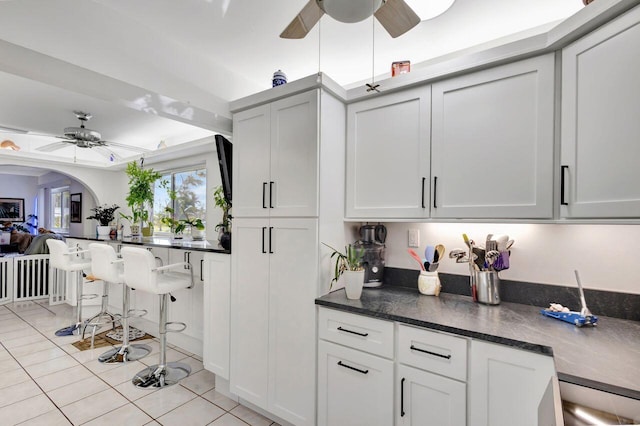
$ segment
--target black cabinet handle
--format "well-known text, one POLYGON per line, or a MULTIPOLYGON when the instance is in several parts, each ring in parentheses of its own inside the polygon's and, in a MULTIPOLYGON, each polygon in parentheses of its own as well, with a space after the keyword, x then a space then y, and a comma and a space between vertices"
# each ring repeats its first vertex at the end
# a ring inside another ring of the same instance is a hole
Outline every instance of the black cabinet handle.
POLYGON ((263 182, 262 191, 262 201, 263 209, 265 209, 267 208, 265 199, 266 195, 266 188, 267 182, 263 182))
POLYGON ((269 227, 269 254, 273 254, 274 253, 272 250, 272 243, 273 237, 272 235, 273 227, 269 227))
POLYGON ((265 249, 265 235, 266 227, 262 227, 262 253, 265 254, 267 253, 265 249))
POLYGON ((426 178, 424 177, 422 178, 421 191, 421 204, 422 208, 426 208, 425 203, 425 195, 424 197, 425 191, 425 184, 426 178))
POLYGON ((362 370, 355 367, 350 366, 345 364, 340 361, 338 361, 337 364, 342 367, 343 367, 359 372, 363 374, 368 374, 369 370, 362 370))
POLYGON ((437 201, 436 203, 437 197, 437 176, 434 176, 434 181, 433 200, 433 207, 436 208, 437 208, 437 201))
POLYGON ((418 351, 424 353, 447 359, 451 359, 451 355, 445 355, 429 351, 417 348, 415 346, 411 345, 410 348, 412 350, 418 351))
POLYGON ((340 326, 336 328, 340 331, 346 332, 360 336, 364 337, 368 336, 368 333, 361 333, 343 328, 340 326))
POLYGON ((566 165, 562 165, 561 168, 561 188, 560 199, 561 205, 568 205, 569 203, 565 201, 565 171, 570 167, 566 165))
POLYGON ((274 182, 270 181, 269 184, 269 208, 274 208, 273 205, 272 197, 273 193, 273 188, 274 182))
POLYGON ((402 377, 401 382, 400 396, 401 402, 400 400, 401 408, 401 417, 404 417, 406 413, 405 414, 404 407, 404 383, 406 379, 402 377))
POLYGON ((200 280, 203 281, 204 281, 203 274, 203 264, 204 260, 202 258, 200 261, 200 280))

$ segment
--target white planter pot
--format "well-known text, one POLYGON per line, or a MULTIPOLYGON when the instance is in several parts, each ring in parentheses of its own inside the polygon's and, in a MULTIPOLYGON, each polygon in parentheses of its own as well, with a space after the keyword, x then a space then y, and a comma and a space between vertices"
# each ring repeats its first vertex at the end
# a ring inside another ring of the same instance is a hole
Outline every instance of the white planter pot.
POLYGON ((342 278, 344 281, 346 295, 348 299, 360 299, 364 283, 364 270, 360 271, 345 271, 342 278))
POLYGON ((101 225, 97 226, 97 235, 100 236, 109 236, 111 229, 111 227, 109 226, 99 226, 101 225))
POLYGON ((192 227, 191 230, 191 235, 193 240, 204 240, 205 236, 205 231, 207 230, 200 230, 194 227, 192 227))

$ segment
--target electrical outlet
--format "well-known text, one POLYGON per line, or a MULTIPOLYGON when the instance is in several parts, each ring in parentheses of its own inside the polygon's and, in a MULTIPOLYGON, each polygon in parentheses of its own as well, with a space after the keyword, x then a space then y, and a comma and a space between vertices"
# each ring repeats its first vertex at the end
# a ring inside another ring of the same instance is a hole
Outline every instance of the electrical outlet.
POLYGON ((420 246, 420 236, 419 229, 409 229, 408 234, 408 247, 417 248, 420 246))

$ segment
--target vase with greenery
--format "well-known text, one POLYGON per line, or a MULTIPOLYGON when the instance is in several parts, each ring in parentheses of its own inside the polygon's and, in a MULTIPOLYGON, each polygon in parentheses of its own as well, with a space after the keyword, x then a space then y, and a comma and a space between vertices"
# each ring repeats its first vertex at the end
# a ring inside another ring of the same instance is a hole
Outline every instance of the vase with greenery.
MULTIPOLYGON (((154 198, 154 183, 163 176, 151 168, 144 169, 136 162, 134 161, 127 164, 126 172, 129 178, 129 192, 126 198, 127 204, 132 210, 131 221, 131 225, 140 224, 143 236, 150 236, 154 233, 152 224, 149 220, 150 217, 149 210, 153 204, 154 198)), ((162 184, 166 186, 168 182, 162 180, 162 184)))
POLYGON ((339 279, 343 278, 346 295, 348 299, 359 299, 361 295, 364 283, 364 269, 362 262, 364 255, 364 248, 357 248, 350 244, 346 246, 344 253, 326 244, 322 243, 333 251, 330 258, 334 260, 334 277, 330 284, 330 290, 339 279))
POLYGON ((96 219, 99 223, 97 230, 98 235, 102 236, 109 235, 111 231, 111 224, 115 218, 115 211, 120 207, 115 204, 109 206, 105 204, 104 205, 89 209, 95 213, 85 219, 96 219))
POLYGON ((214 192, 214 201, 216 206, 222 209, 223 213, 222 221, 216 225, 215 230, 219 232, 218 239, 221 246, 228 250, 231 248, 231 225, 232 217, 230 213, 231 205, 224 195, 223 186, 218 186, 214 192))

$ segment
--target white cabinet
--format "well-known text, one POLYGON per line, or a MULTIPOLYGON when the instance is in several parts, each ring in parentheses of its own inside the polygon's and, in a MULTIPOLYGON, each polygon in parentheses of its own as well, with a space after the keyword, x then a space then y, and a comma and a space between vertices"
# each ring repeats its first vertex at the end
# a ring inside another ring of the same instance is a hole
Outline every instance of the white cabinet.
POLYGON ((230 255, 218 253, 205 253, 203 258, 204 290, 203 307, 204 311, 203 318, 204 335, 203 340, 203 364, 206 369, 216 374, 216 376, 228 380, 230 376, 229 371, 230 341, 230 255))
POLYGON ((553 214, 554 75, 554 54, 541 56, 434 83, 432 89, 432 154, 431 217, 440 218, 551 218, 553 214))
POLYGON ((560 192, 562 217, 575 218, 640 218, 640 168, 636 165, 640 155, 638 110, 640 112, 640 30, 640 8, 637 7, 565 48, 562 53, 562 95, 561 172, 560 192))
POLYGON ((460 426, 466 424, 466 387, 464 383, 414 368, 400 364, 397 369, 396 389, 396 397, 398 409, 396 413, 396 425, 422 425, 445 426, 460 426))
POLYGON ((286 218, 256 219, 235 217, 233 224, 232 286, 231 291, 232 308, 231 321, 231 358, 230 391, 235 394, 294 424, 309 425, 314 424, 315 352, 315 319, 314 300, 318 293, 318 219, 286 218))
POLYGON ((346 188, 346 216, 353 218, 421 218, 429 216, 430 148, 430 87, 428 86, 365 100, 348 105, 347 112, 347 165, 346 188))
POLYGON ((469 424, 481 426, 486 425, 495 426, 519 424, 519 425, 538 425, 538 407, 544 395, 550 380, 556 374, 552 357, 533 353, 500 345, 476 341, 471 341, 469 371, 469 424))
POLYGON ((233 208, 235 217, 253 217, 270 216, 293 217, 312 217, 318 215, 318 115, 319 89, 307 92, 234 114, 234 162, 233 167, 234 191, 233 208))
POLYGON ((354 426, 388 426, 393 424, 393 361, 321 340, 318 345, 318 426, 331 426, 335 425, 354 426))

